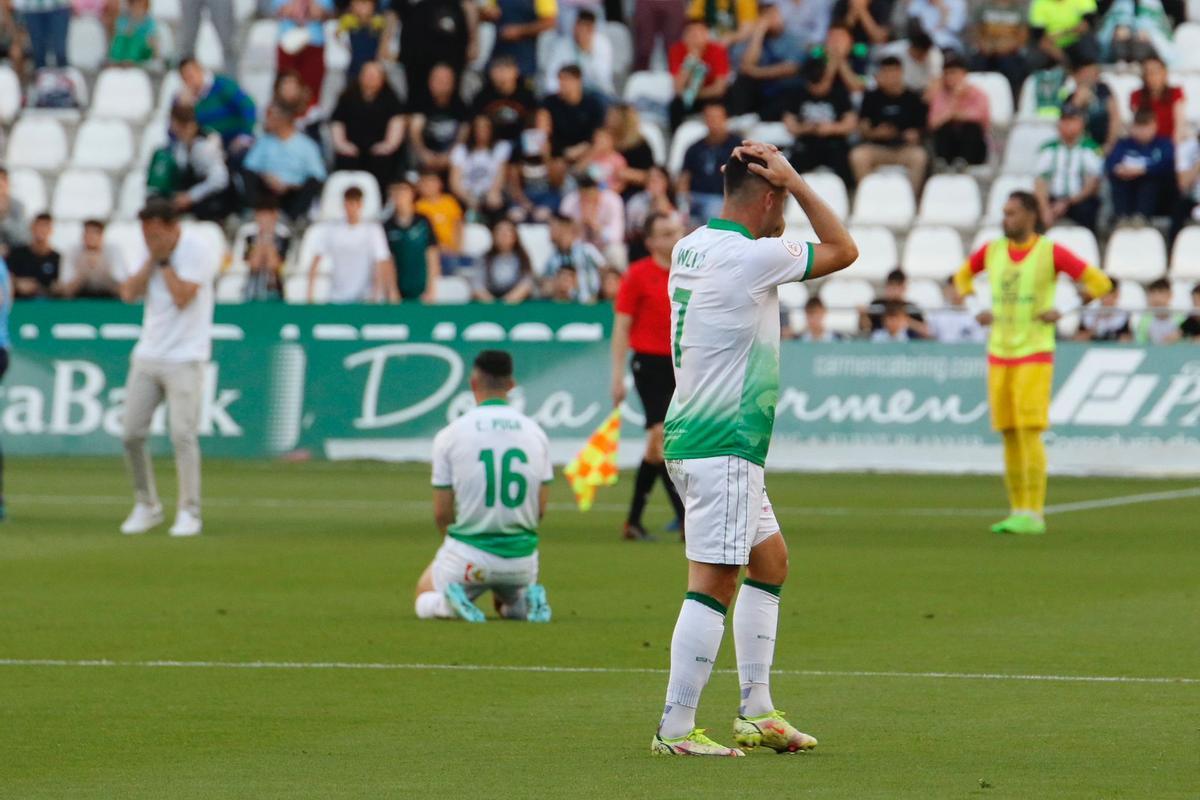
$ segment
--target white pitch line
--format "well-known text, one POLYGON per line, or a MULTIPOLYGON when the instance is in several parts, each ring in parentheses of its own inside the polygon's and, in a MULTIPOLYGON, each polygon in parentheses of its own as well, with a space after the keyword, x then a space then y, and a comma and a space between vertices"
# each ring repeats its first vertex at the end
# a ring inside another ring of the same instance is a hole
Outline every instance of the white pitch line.
MULTIPOLYGON (((220 661, 69 659, 11 659, 0 659, 0 667, 39 667, 189 669, 266 670, 421 671, 442 671, 591 674, 669 674, 665 668, 580 667, 542 665, 492 665, 358 662, 282 662, 266 661, 224 662, 220 661)), ((1200 685, 1200 678, 1174 677, 1057 675, 989 673, 923 672, 845 670, 781 670, 774 670, 775 675, 811 677, 891 678, 1037 682, 1200 685)), ((736 670, 724 669, 716 672, 735 674, 736 670)))
POLYGON ((1045 513, 1052 514, 1101 509, 1130 505, 1196 497, 1200 497, 1200 487, 1193 487, 1185 489, 1146 493, 1065 503, 1052 505, 1047 507, 1045 513))

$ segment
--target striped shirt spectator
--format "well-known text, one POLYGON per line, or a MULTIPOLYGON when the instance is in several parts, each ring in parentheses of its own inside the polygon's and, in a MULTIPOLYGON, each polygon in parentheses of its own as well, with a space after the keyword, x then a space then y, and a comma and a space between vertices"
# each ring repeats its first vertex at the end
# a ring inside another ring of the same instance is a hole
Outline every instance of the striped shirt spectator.
POLYGON ((256 121, 256 109, 253 101, 232 78, 216 74, 200 65, 195 59, 189 58, 181 63, 179 69, 184 86, 180 97, 194 106, 196 119, 202 130, 218 133, 227 153, 236 153, 247 148, 251 142, 256 121))
POLYGON ((1099 207, 1099 189, 1104 170, 1104 156, 1098 144, 1084 133, 1085 122, 1081 110, 1067 105, 1058 124, 1059 137, 1043 146, 1039 154, 1036 169, 1035 193, 1038 199, 1044 224, 1049 227, 1064 218, 1094 230, 1099 207))

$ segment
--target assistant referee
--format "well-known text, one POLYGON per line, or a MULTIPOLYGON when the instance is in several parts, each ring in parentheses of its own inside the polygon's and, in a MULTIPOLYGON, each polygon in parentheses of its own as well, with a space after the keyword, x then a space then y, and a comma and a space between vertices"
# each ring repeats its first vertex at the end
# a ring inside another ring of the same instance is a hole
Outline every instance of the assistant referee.
POLYGON ((632 349, 631 367, 635 386, 645 412, 646 450, 638 470, 628 516, 624 526, 623 538, 636 541, 652 539, 642 526, 642 514, 656 479, 661 477, 681 526, 684 514, 683 504, 666 470, 663 455, 663 424, 675 387, 670 345, 671 310, 668 295, 668 278, 673 248, 683 234, 681 222, 673 215, 653 213, 645 224, 645 242, 650 255, 630 265, 623 279, 616 299, 612 343, 612 394, 614 406, 619 406, 626 397, 625 376, 628 353, 632 349))

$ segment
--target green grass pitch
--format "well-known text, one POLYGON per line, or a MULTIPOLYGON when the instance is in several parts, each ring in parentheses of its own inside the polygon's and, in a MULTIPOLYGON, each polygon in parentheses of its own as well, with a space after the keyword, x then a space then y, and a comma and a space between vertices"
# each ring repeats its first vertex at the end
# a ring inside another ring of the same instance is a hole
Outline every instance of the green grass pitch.
MULTIPOLYGON (((1048 537, 1016 540, 985 533, 1003 499, 998 478, 776 474, 767 483, 791 548, 792 576, 784 591, 773 695, 780 707, 822 743, 812 755, 724 760, 652 759, 647 750, 662 705, 670 635, 684 588, 685 564, 679 543, 625 544, 616 539, 630 480, 602 493, 592 514, 575 513, 561 478, 544 529, 541 564, 556 620, 549 626, 420 622, 413 617, 411 587, 438 544, 429 519, 426 469, 414 466, 208 462, 204 537, 170 541, 163 530, 137 538, 115 532, 130 503, 119 460, 12 460, 6 466, 10 520, 0 528, 0 737, 0 797, 9 798, 709 798, 741 797, 840 798, 1195 799, 1200 792, 1200 497, 1055 513, 1048 537), (247 662, 438 665, 443 668, 233 668, 247 662), (209 666, 36 665, 34 659, 203 662, 209 666), (1001 679, 997 675, 1189 678, 1174 682, 1001 679), (485 669, 506 666, 579 667, 580 672, 485 669)), ((726 741, 737 699, 732 640, 728 634, 699 716, 717 739, 726 741)), ((1191 488, 1195 482, 1053 479, 1052 504, 1191 488)), ((666 519, 661 493, 647 522, 657 530, 666 519)), ((170 491, 174 476, 165 464, 159 480, 170 491)))

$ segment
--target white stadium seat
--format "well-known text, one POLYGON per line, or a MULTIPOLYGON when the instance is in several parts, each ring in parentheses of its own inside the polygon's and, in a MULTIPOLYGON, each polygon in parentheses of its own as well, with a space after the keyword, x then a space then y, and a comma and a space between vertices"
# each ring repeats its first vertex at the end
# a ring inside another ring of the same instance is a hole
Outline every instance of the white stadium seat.
POLYGON ((104 64, 108 55, 108 35, 103 25, 98 18, 88 15, 76 15, 71 18, 68 29, 67 50, 68 63, 86 72, 94 72, 104 64))
POLYGON ((350 186, 357 186, 363 191, 364 199, 363 215, 365 219, 373 220, 379 217, 382 206, 378 183, 370 173, 359 171, 338 171, 330 174, 324 185, 320 201, 320 220, 337 220, 344 219, 344 193, 350 186))
POLYGON ((549 325, 539 322, 522 322, 514 326, 509 332, 509 339, 513 341, 523 341, 527 342, 538 341, 554 341, 554 332, 549 325))
POLYGON ((345 72, 350 65, 351 55, 347 41, 338 35, 339 20, 335 19, 329 19, 324 24, 325 39, 324 58, 327 72, 345 72))
POLYGON ((0 69, 0 123, 9 124, 14 120, 21 109, 23 99, 20 81, 13 69, 8 64, 1 64, 0 69))
POLYGON ((237 304, 245 301, 245 288, 247 280, 247 273, 240 273, 227 272, 219 275, 216 280, 214 298, 218 304, 237 304))
MULTIPOLYGON (((309 226, 305 232, 298 246, 293 248, 295 255, 294 259, 288 271, 300 276, 307 276, 314 261, 319 254, 318 243, 328 223, 324 222, 318 222, 309 226)), ((317 268, 319 272, 325 272, 329 267, 322 258, 317 268)))
POLYGON ((613 57, 613 71, 614 81, 618 86, 629 75, 633 62, 634 49, 632 36, 628 27, 624 23, 613 21, 605 21, 603 25, 603 32, 609 40, 613 57))
POLYGON ((623 95, 624 100, 644 114, 652 114, 663 122, 667 120, 667 110, 674 96, 674 86, 672 76, 666 72, 635 71, 631 74, 625 84, 623 95))
POLYGON ((645 119, 639 119, 639 131, 651 150, 655 164, 665 165, 667 156, 667 145, 665 136, 662 130, 657 124, 645 119))
POLYGON ((926 182, 922 195, 917 220, 918 224, 947 225, 962 228, 973 228, 978 224, 982 211, 982 204, 978 185, 974 178, 967 175, 935 175, 926 182))
POLYGON ((147 175, 144 171, 134 170, 127 173, 122 181, 119 192, 115 217, 122 220, 132 220, 137 218, 139 213, 145 204, 147 175))
POLYGON ((1003 230, 998 226, 985 226, 978 230, 972 240, 969 251, 972 254, 981 247, 1003 236, 1003 230))
POLYGON ((68 170, 61 175, 56 183, 51 206, 51 214, 56 218, 76 220, 83 220, 92 218, 107 219, 113 211, 112 185, 108 176, 103 172, 96 170, 68 170))
POLYGON ((187 220, 182 225, 184 231, 200 239, 203 243, 203 250, 216 260, 221 269, 225 268, 228 255, 229 244, 222 227, 215 222, 187 220))
POLYGON ((848 276, 869 281, 876 284, 882 284, 888 274, 899 266, 899 257, 895 236, 889 229, 877 226, 869 227, 851 226, 850 232, 859 249, 859 258, 849 269, 848 276))
POLYGON ((968 76, 969 83, 983 90, 989 99, 990 118, 992 125, 1001 128, 1007 128, 1012 122, 1014 111, 1012 90, 1011 85, 1005 76, 996 72, 971 72, 968 76))
MULTIPOLYGON (((466 279, 460 276, 448 276, 440 278, 435 285, 434 296, 434 303, 442 305, 451 305, 464 304, 470 302, 472 295, 470 284, 466 279)), ((466 338, 466 331, 463 336, 466 338)))
POLYGON ((45 172, 52 172, 61 169, 67 161, 68 149, 67 136, 61 123, 53 118, 40 115, 25 115, 18 119, 9 136, 6 161, 8 168, 26 167, 45 172))
POLYGON ((278 21, 271 19, 261 19, 251 23, 242 48, 238 68, 240 74, 257 71, 263 71, 273 74, 276 66, 278 21))
POLYGON ((1039 121, 1039 116, 1037 112, 1036 92, 1035 88, 1036 84, 1035 76, 1031 75, 1025 79, 1019 92, 1016 113, 1016 119, 1017 123, 1039 121))
POLYGON ((1093 232, 1081 226, 1073 225, 1056 225, 1047 232, 1047 237, 1054 242, 1063 246, 1088 263, 1097 267, 1100 263, 1100 251, 1098 242, 1093 232))
POLYGON ((688 148, 693 144, 707 137, 707 126, 700 120, 689 120, 682 123, 673 135, 670 146, 667 166, 669 173, 673 176, 677 176, 681 169, 688 148))
POLYGON ((1078 331, 1080 322, 1080 313, 1083 307, 1082 298, 1073 281, 1064 274, 1060 274, 1056 284, 1054 307, 1062 315, 1057 324, 1059 335, 1065 337, 1071 337, 1078 331))
POLYGON ((910 278, 926 278, 938 281, 944 280, 955 272, 961 265, 965 257, 960 235, 953 228, 938 226, 918 227, 910 232, 905 243, 902 260, 902 268, 910 278))
POLYGON ((781 306, 787 309, 798 310, 802 309, 808 300, 809 294, 807 286, 803 283, 799 282, 792 282, 783 284, 778 287, 778 295, 781 306))
POLYGON ((182 81, 177 70, 171 70, 164 74, 158 93, 154 114, 154 118, 163 120, 164 128, 168 118, 170 110, 182 86, 182 81))
POLYGON ((214 25, 207 15, 203 15, 195 46, 195 57, 202 65, 211 70, 220 71, 225 68, 223 50, 219 35, 214 25))
POLYGON ((1056 127, 1048 122, 1020 123, 1010 131, 1005 151, 1002 171, 1007 174, 1031 174, 1035 172, 1036 164, 1041 147, 1056 137, 1056 127))
POLYGON ((89 115, 98 118, 113 118, 136 122, 144 121, 154 109, 154 93, 148 74, 143 69, 111 67, 102 71, 97 80, 89 115))
POLYGON ((918 279, 909 281, 906 292, 906 299, 920 309, 925 311, 941 309, 945 307, 945 300, 941 283, 930 279, 918 279))
POLYGON ((1176 54, 1176 69, 1187 72, 1200 72, 1200 25, 1196 22, 1185 22, 1176 28, 1173 35, 1173 41, 1176 54))
POLYGON ((484 225, 477 223, 465 223, 462 230, 462 254, 477 258, 481 257, 486 254, 492 245, 492 238, 490 230, 484 225))
POLYGON ((856 194, 852 222, 857 225, 881 225, 896 229, 906 228, 912 223, 915 213, 915 202, 911 183, 905 174, 894 172, 879 172, 867 176, 860 184, 856 194))
POLYGON ((867 281, 850 278, 834 278, 824 282, 819 291, 819 296, 828 309, 826 323, 831 330, 844 334, 852 334, 857 332, 859 319, 858 310, 870 304, 874 297, 874 291, 867 281))
POLYGON ((144 238, 139 221, 118 221, 110 224, 106 227, 104 237, 105 243, 114 246, 121 252, 128 269, 135 270, 141 267, 148 256, 144 238))
POLYGON ((1001 223, 1003 215, 1003 208, 1009 196, 1015 191, 1034 191, 1035 177, 1031 175, 998 175, 990 187, 986 211, 983 217, 983 223, 989 225, 997 225, 1001 223))
POLYGON ((50 239, 51 247, 65 257, 81 246, 83 225, 82 221, 76 220, 54 220, 50 239))
POLYGON ((145 127, 142 136, 137 155, 137 166, 148 167, 155 151, 165 146, 169 140, 165 125, 150 124, 145 127))
POLYGON ((255 15, 260 4, 259 0, 234 0, 234 8, 235 18, 239 24, 244 23, 255 15))
POLYGON ((788 129, 784 122, 758 122, 747 131, 746 138, 771 144, 783 149, 791 147, 795 143, 795 138, 788 129))
POLYGON ((162 21, 177 24, 181 21, 181 3, 186 0, 150 0, 151 15, 162 21))
POLYGON ((1109 86, 1113 93, 1124 123, 1129 124, 1132 120, 1133 114, 1130 102, 1133 93, 1142 86, 1142 80, 1138 75, 1130 74, 1109 73, 1103 76, 1104 82, 1109 86))
POLYGON ((1200 281, 1200 226, 1190 226, 1183 229, 1176 239, 1172 251, 1170 269, 1172 278, 1193 281, 1200 281))
POLYGON ((1156 229, 1150 228, 1133 229, 1127 228, 1115 231, 1109 239, 1105 254, 1104 269, 1110 276, 1126 281, 1131 281, 1144 284, 1165 276, 1167 266, 1166 247, 1162 236, 1156 229))
POLYGON ((1131 311, 1144 311, 1148 306, 1145 289, 1141 284, 1133 281, 1123 281, 1120 286, 1117 304, 1119 308, 1131 311))
POLYGON ((25 217, 29 218, 45 211, 48 207, 48 196, 45 182, 40 173, 35 170, 26 168, 18 168, 10 171, 8 178, 10 190, 10 195, 22 204, 25 217))
POLYGON ((553 249, 548 225, 539 223, 526 223, 518 226, 518 239, 530 260, 532 269, 536 275, 541 276, 550 257, 553 249))
POLYGON ((1200 120, 1200 75, 1194 74, 1187 74, 1178 76, 1173 76, 1172 83, 1179 86, 1184 91, 1185 111, 1185 119, 1194 125, 1200 120))
POLYGON ((158 57, 165 63, 170 64, 175 64, 178 57, 176 38, 172 27, 168 25, 160 25, 156 27, 156 44, 158 57))
POLYGON ((135 150, 133 136, 127 123, 117 119, 99 119, 89 118, 82 123, 76 135, 71 163, 71 167, 83 169, 97 169, 109 171, 124 171, 134 162, 135 150))
MULTIPOLYGON (((849 198, 845 184, 837 174, 830 172, 810 172, 802 176, 819 197, 826 202, 840 219, 846 219, 849 214, 849 198)), ((807 220, 794 197, 789 197, 785 212, 785 217, 790 222, 794 221, 807 223, 807 220)))

